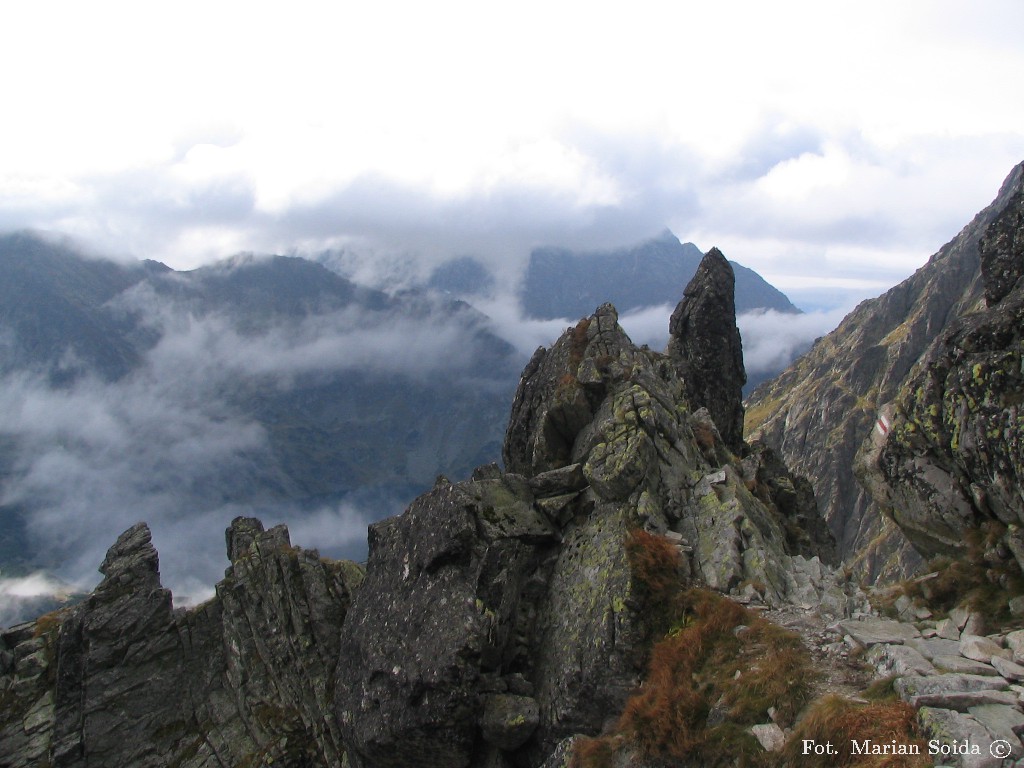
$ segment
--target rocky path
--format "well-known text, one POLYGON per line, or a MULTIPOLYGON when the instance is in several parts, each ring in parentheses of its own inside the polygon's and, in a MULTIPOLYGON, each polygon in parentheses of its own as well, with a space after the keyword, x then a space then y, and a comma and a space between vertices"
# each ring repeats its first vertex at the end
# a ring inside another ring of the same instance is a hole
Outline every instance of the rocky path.
POLYGON ((831 694, 857 699, 876 677, 875 672, 858 660, 844 640, 843 634, 834 620, 824 617, 816 610, 789 605, 761 612, 767 619, 800 635, 813 660, 814 666, 813 671, 815 682, 813 698, 831 694))
MULTIPOLYGON (((863 693, 873 681, 890 678, 899 697, 915 708, 925 741, 938 747, 934 765, 955 768, 1024 768, 1024 630, 983 634, 983 617, 961 609, 951 611, 948 617, 940 619, 903 597, 896 603, 900 619, 881 618, 869 608, 861 593, 848 603, 847 618, 837 619, 815 601, 766 606, 752 594, 738 599, 774 623, 799 634, 813 659, 815 678, 814 698, 831 694, 862 701, 863 693)), ((823 585, 816 581, 812 586, 818 590, 823 585)))
MULTIPOLYGON (((982 635, 982 616, 955 609, 947 619, 894 620, 872 617, 839 621, 847 646, 862 650, 862 657, 878 676, 895 676, 894 690, 917 710, 919 722, 927 740, 935 741, 940 750, 935 764, 968 768, 990 768, 1024 765, 1024 746, 1018 734, 1024 733, 1024 713, 1020 704, 1024 689, 1024 631, 982 635)), ((914 607, 907 605, 902 615, 907 619, 913 617, 914 607)))

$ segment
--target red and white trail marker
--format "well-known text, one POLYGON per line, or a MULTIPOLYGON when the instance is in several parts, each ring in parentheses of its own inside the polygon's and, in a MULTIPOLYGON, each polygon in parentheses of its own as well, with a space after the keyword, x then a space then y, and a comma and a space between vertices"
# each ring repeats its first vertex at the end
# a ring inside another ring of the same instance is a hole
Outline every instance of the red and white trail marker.
POLYGON ((879 414, 878 418, 877 418, 875 427, 879 434, 884 437, 889 433, 891 426, 889 419, 884 414, 879 414))

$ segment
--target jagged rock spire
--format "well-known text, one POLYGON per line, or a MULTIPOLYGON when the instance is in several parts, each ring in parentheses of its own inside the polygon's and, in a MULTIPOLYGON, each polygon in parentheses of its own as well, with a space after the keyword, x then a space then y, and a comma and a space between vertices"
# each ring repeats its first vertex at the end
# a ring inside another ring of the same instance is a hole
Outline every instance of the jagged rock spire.
POLYGON ((158 554, 152 543, 151 531, 146 523, 140 522, 125 531, 109 549, 104 560, 99 569, 105 578, 100 586, 100 590, 137 590, 143 593, 147 590, 160 588, 159 561, 158 554))
POLYGON ((740 334, 736 324, 735 300, 734 296, 735 278, 731 265, 717 248, 712 248, 705 256, 670 319, 670 339, 667 352, 684 383, 687 399, 692 409, 706 407, 726 444, 738 453, 743 441, 743 423, 742 388, 746 381, 740 334))

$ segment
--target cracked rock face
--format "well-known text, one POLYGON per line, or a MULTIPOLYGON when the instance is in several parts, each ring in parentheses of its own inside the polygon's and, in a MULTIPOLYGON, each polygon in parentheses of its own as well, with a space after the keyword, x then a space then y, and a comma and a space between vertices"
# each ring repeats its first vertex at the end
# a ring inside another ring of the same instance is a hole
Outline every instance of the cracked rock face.
MULTIPOLYGON (((514 402, 504 445, 505 473, 496 467, 480 468, 469 481, 441 481, 400 516, 372 525, 367 575, 344 622, 335 709, 353 768, 541 765, 576 733, 597 733, 638 684, 652 626, 623 544, 637 527, 666 535, 682 553, 681 576, 728 591, 745 581, 761 584, 768 600, 821 601, 828 577, 818 555, 830 558, 832 544, 803 481, 789 474, 775 455, 761 445, 740 463, 723 439, 708 409, 690 410, 683 381, 670 357, 635 347, 618 324, 615 308, 607 304, 566 332, 550 349, 539 349, 524 371, 514 402)), ((846 596, 835 595, 835 610, 842 616, 846 596)))

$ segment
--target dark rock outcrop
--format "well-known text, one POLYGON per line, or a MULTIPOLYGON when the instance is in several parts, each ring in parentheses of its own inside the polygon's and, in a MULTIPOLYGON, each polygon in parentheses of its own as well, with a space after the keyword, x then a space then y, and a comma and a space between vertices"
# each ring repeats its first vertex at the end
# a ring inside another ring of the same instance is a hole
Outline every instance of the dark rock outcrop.
POLYGON ((692 408, 707 407, 724 441, 732 451, 739 452, 743 441, 744 417, 742 388, 746 382, 740 333, 736 325, 736 313, 734 296, 735 278, 729 263, 716 247, 705 255, 670 319, 670 337, 668 353, 685 387, 686 398, 692 408))
POLYGON ((1024 260, 1021 255, 1024 251, 1024 192, 1019 187, 1003 210, 987 229, 981 243, 982 254, 981 269, 984 281, 986 302, 989 307, 997 304, 1013 291, 1024 272, 1024 260))
POLYGON ((991 521, 1005 528, 1004 560, 1013 554, 1024 571, 1024 547, 1016 529, 1024 523, 1024 441, 1022 437, 1024 394, 1024 283, 1019 279, 1024 270, 1024 168, 1020 168, 1007 184, 1014 190, 981 237, 980 260, 987 305, 957 319, 942 335, 891 404, 892 428, 884 438, 877 434, 862 449, 858 464, 868 488, 924 555, 965 555, 972 531, 991 521))
POLYGON ((342 650, 337 672, 336 710, 352 768, 540 765, 567 739, 578 733, 596 733, 621 707, 639 680, 652 629, 652 616, 624 545, 631 531, 641 528, 671 536, 684 553, 681 576, 726 591, 758 583, 770 601, 823 599, 842 616, 846 595, 817 559, 832 542, 823 525, 814 526, 813 495, 763 447, 741 464, 726 446, 707 409, 689 410, 682 381, 670 357, 635 347, 618 324, 615 308, 606 304, 566 333, 549 349, 539 349, 524 372, 515 399, 503 449, 507 471, 483 467, 470 480, 453 484, 442 478, 403 515, 371 526, 368 572, 342 628, 342 650))
MULTIPOLYGON (((816 342, 811 350, 776 379, 758 388, 747 401, 747 434, 760 438, 779 451, 790 468, 812 481, 822 512, 838 542, 840 556, 865 578, 894 578, 914 572, 922 560, 898 526, 888 519, 856 480, 853 469, 857 451, 872 430, 881 408, 898 397, 916 364, 924 358, 957 319, 976 309, 983 296, 979 243, 993 221, 1005 211, 1021 188, 1024 164, 1012 171, 995 200, 911 277, 878 298, 862 302, 835 330, 816 342)), ((991 234, 1001 250, 1010 241, 995 232, 991 234)))
POLYGON ((362 573, 354 564, 322 560, 316 554, 292 548, 283 526, 265 532, 257 520, 239 518, 227 532, 233 561, 213 600, 189 610, 173 610, 170 593, 160 585, 157 554, 144 523, 127 530, 110 549, 101 569, 106 577, 83 604, 0 634, 0 719, 0 766, 154 766, 286 765, 301 766, 338 765, 343 754, 337 724, 329 715, 333 668, 338 656, 338 630, 362 573))

